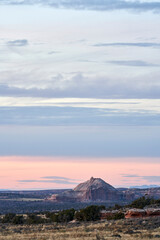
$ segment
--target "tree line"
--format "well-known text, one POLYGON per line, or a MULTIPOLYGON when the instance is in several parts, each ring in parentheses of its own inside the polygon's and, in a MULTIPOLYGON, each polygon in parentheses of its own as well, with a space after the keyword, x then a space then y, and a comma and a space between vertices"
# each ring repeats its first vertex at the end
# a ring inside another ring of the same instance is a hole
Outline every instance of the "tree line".
MULTIPOLYGON (((100 220, 101 216, 101 212, 102 210, 106 210, 105 206, 92 205, 79 210, 76 210, 73 208, 56 212, 46 212, 37 214, 35 213, 20 215, 13 213, 8 213, 4 215, 1 215, 0 219, 0 223, 19 224, 29 224, 27 225, 33 224, 56 223, 65 223, 69 222, 73 220, 82 221, 95 221, 100 220)), ((126 207, 135 208, 144 208, 145 206, 149 206, 155 204, 160 204, 160 198, 159 200, 155 200, 151 198, 144 196, 132 202, 130 205, 122 206, 116 204, 114 207, 106 209, 109 210, 118 210, 120 211, 116 213, 108 218, 108 220, 114 219, 112 220, 122 219, 124 218, 124 214, 122 210, 126 207)))

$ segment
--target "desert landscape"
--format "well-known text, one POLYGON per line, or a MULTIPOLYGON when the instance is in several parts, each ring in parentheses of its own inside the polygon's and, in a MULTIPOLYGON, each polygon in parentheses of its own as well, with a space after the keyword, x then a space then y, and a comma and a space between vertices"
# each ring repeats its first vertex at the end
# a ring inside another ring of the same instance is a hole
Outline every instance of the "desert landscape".
MULTIPOLYGON (((160 238, 160 200, 157 194, 154 200, 153 195, 145 194, 138 198, 136 193, 133 196, 133 188, 130 200, 125 206, 124 200, 128 199, 128 190, 122 191, 116 189, 101 179, 92 177, 88 181, 81 183, 73 190, 59 190, 32 192, 26 192, 16 193, 17 199, 13 198, 13 195, 2 195, 5 193, 0 193, 2 200, 6 196, 11 197, 5 201, 15 202, 20 204, 25 199, 25 204, 27 201, 24 196, 28 196, 28 201, 35 204, 29 214, 27 205, 17 213, 8 213, 4 207, 3 212, 5 213, 0 215, 0 239, 17 240, 23 239, 32 240, 78 240, 82 239, 86 240, 125 239, 123 240, 142 239, 156 239, 160 238), (40 207, 35 213, 36 205, 39 202, 45 204, 49 203, 51 208, 50 211, 43 211, 40 207), (112 200, 112 204, 101 205, 108 200, 112 200), (57 208, 61 205, 61 209, 55 209, 55 204, 57 208), (67 198, 62 198, 62 196, 67 196, 67 198), (73 208, 75 202, 76 209, 73 208), (36 199, 37 195, 40 199, 36 199)), ((148 193, 158 191, 158 189, 151 190, 147 189, 148 193)))
POLYGON ((160 0, 0 0, 0 240, 150 240, 160 240, 160 0))

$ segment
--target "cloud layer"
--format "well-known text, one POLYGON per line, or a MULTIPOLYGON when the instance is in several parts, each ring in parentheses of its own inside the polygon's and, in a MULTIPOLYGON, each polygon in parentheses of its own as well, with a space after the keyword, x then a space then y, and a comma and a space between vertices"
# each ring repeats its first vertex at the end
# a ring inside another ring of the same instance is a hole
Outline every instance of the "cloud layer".
POLYGON ((36 4, 45 5, 56 8, 64 8, 75 9, 86 10, 84 9, 91 10, 101 11, 118 10, 127 10, 142 11, 140 12, 146 11, 150 11, 159 12, 160 10, 160 2, 156 1, 151 2, 143 1, 144 2, 138 1, 134 1, 114 0, 93 0, 95 1, 87 0, 77 0, 79 1, 71 0, 64 0, 66 1, 60 0, 45 0, 47 1, 39 0, 12 0, 2 0, 0 4, 21 5, 34 5, 36 4))
POLYGON ((131 175, 133 174, 127 174, 125 175, 126 174, 122 175, 123 177, 129 179, 130 178, 135 179, 139 179, 139 181, 144 180, 145 180, 149 183, 155 182, 160 183, 160 176, 151 176, 153 175, 146 176, 142 176, 135 174, 131 175))
POLYGON ((107 104, 102 104, 104 108, 101 108, 101 104, 95 104, 94 108, 94 103, 87 107, 88 103, 81 104, 82 108, 75 105, 77 104, 72 104, 71 103, 72 107, 66 106, 70 104, 63 105, 65 104, 59 104, 59 107, 0 107, 0 114, 1 116, 0 121, 0 125, 6 125, 37 126, 58 126, 62 125, 73 126, 117 126, 117 125, 122 126, 128 125, 129 126, 160 126, 160 114, 155 110, 144 109, 138 109, 141 105, 137 104, 137 110, 135 105, 130 104, 123 107, 121 105, 107 104), (130 105, 130 109, 128 109, 130 105))
POLYGON ((154 64, 143 61, 137 60, 130 60, 126 61, 122 60, 117 60, 115 61, 109 61, 109 63, 122 66, 126 66, 141 67, 159 67, 159 66, 158 64, 154 64))
MULTIPOLYGON (((139 98, 143 99, 146 98, 160 98, 160 87, 159 78, 160 74, 158 71, 154 77, 154 73, 151 74, 128 78, 127 76, 123 78, 121 76, 112 78, 107 76, 86 76, 81 73, 74 74, 73 76, 67 77, 60 74, 49 79, 42 80, 38 79, 34 80, 34 75, 28 77, 24 74, 20 74, 16 76, 16 74, 11 74, 7 81, 11 84, 3 83, 0 84, 0 95, 3 96, 31 97, 46 97, 50 98, 61 97, 90 98, 132 98, 130 99, 139 98), (30 87, 27 86, 30 85, 30 87)), ((155 65, 139 61, 112 61, 109 63, 113 64, 133 67, 147 67, 152 66, 156 67, 155 65)))
POLYGON ((75 185, 79 184, 78 180, 73 179, 69 178, 62 177, 56 176, 50 176, 46 177, 42 177, 41 179, 37 180, 28 179, 26 180, 20 180, 17 182, 22 183, 52 183, 66 185, 73 185, 77 184, 75 185))
POLYGON ((149 48, 147 47, 156 48, 160 48, 160 43, 148 42, 115 42, 113 43, 97 43, 92 46, 97 47, 140 47, 149 48))

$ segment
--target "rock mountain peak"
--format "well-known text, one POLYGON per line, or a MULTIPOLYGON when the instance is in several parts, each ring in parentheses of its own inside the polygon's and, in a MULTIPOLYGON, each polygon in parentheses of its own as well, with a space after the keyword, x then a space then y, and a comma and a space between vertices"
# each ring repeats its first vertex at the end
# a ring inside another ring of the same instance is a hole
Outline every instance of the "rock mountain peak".
POLYGON ((74 187, 74 191, 88 191, 89 189, 92 190, 101 188, 107 190, 117 191, 114 187, 107 183, 103 180, 101 178, 97 178, 91 177, 90 180, 87 181, 78 185, 75 189, 74 187))

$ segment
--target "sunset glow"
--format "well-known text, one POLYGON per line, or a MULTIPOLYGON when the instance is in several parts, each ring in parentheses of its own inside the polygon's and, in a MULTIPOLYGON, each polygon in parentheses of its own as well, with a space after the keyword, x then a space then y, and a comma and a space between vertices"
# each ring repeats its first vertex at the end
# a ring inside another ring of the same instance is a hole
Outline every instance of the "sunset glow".
POLYGON ((0 189, 43 189, 66 188, 73 188, 79 183, 88 179, 92 176, 101 178, 108 182, 114 186, 119 187, 126 187, 149 184, 151 183, 151 179, 145 179, 145 177, 154 176, 158 176, 160 167, 159 159, 147 159, 131 158, 123 159, 113 158, 115 159, 107 158, 102 159, 100 158, 70 158, 72 159, 61 157, 62 158, 50 157, 13 157, 0 157, 1 181, 0 189), (63 181, 66 177, 66 182, 63 181), (58 183, 56 182, 59 178, 58 183), (144 160, 146 162, 144 165, 144 160))

